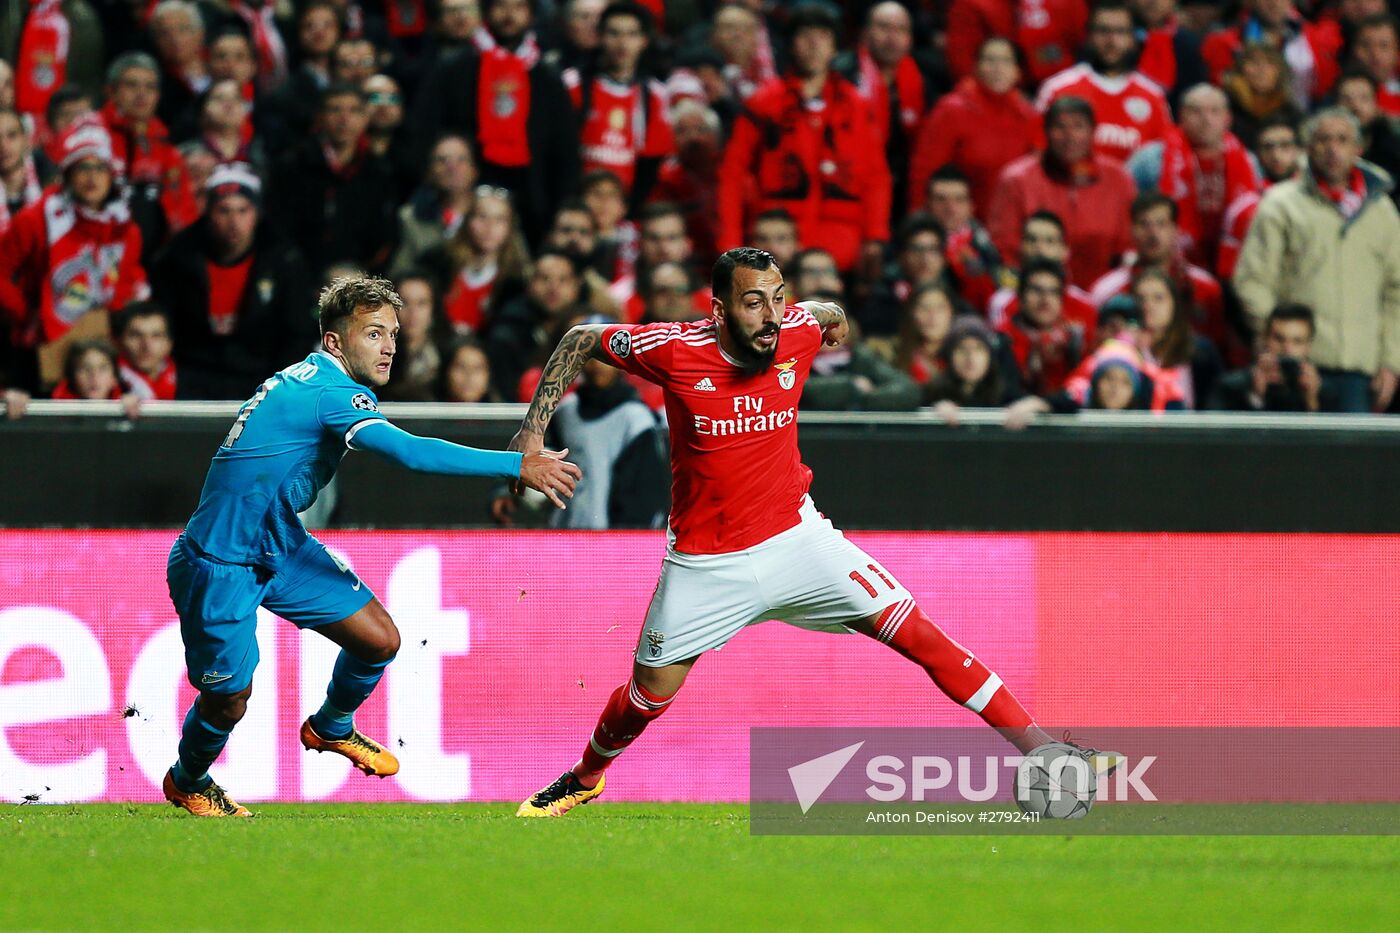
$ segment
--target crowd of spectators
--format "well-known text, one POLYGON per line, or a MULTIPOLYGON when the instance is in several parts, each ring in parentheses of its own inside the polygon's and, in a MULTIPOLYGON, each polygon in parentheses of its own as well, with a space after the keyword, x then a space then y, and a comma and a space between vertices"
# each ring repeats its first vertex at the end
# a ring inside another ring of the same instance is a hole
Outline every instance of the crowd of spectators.
MULTIPOLYGON (((922 0, 838 4, 743 0, 23 0, 0 11, 0 372, 12 417, 34 397, 127 399, 246 399, 266 376, 316 347, 315 293, 329 279, 357 270, 392 277, 404 298, 397 358, 384 400, 526 401, 559 334, 578 320, 685 322, 711 314, 707 272, 720 251, 746 243, 772 251, 784 271, 791 299, 836 298, 850 311, 852 340, 818 356, 802 405, 837 410, 907 410, 930 404, 952 421, 963 407, 1007 407, 1009 423, 1080 408, 1387 412, 1395 402, 1400 360, 1400 222, 1392 173, 1400 168, 1400 25, 1386 0, 922 0)), ((660 408, 653 388, 594 372, 584 379, 567 430, 586 435, 594 418, 624 423, 623 447, 636 437, 638 408, 660 408)))

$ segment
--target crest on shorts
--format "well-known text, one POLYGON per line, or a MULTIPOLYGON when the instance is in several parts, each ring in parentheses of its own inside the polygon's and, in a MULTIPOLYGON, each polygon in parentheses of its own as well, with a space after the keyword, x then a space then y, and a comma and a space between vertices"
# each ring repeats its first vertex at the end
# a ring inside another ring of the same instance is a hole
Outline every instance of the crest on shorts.
POLYGON ((666 635, 662 632, 655 629, 648 629, 645 634, 649 647, 649 654, 652 659, 659 658, 666 635))
POLYGON ((1143 97, 1134 96, 1126 99, 1124 103, 1124 110, 1133 120, 1140 123, 1146 121, 1151 114, 1151 103, 1143 97))
POLYGON ((795 385, 796 379, 796 375, 793 370, 797 363, 797 359, 794 357, 785 362, 775 364, 775 368, 779 370, 778 382, 781 387, 786 390, 792 389, 795 385))
POLYGON ((359 393, 352 397, 351 402, 353 408, 366 411, 379 412, 376 402, 371 397, 364 393, 359 393))
POLYGON ((613 354, 619 358, 626 358, 631 353, 631 345, 630 332, 623 330, 618 330, 612 334, 609 340, 609 348, 613 354))

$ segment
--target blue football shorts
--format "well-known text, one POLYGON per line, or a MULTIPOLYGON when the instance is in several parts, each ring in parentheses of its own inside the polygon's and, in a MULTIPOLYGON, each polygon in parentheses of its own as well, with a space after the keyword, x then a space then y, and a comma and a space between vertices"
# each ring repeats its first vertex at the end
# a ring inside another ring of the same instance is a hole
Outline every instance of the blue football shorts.
POLYGON ((348 567, 339 562, 312 536, 286 560, 276 575, 260 568, 224 563, 200 554, 182 534, 172 547, 167 564, 167 579, 172 602, 179 616, 189 681, 197 690, 220 694, 237 694, 249 686, 259 659, 256 611, 259 605, 302 628, 315 628, 343 620, 364 607, 373 597, 372 591, 348 567))

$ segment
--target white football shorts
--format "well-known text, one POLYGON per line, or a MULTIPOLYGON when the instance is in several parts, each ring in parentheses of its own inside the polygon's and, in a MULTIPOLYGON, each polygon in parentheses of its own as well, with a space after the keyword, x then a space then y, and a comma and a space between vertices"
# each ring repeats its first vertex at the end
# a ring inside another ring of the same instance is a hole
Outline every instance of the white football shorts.
POLYGON ((804 496, 799 524, 754 546, 738 552, 712 555, 690 555, 668 550, 638 643, 635 660, 644 666, 663 667, 721 647, 748 625, 774 619, 815 631, 850 633, 849 624, 902 602, 914 606, 910 593, 887 571, 850 541, 804 496))

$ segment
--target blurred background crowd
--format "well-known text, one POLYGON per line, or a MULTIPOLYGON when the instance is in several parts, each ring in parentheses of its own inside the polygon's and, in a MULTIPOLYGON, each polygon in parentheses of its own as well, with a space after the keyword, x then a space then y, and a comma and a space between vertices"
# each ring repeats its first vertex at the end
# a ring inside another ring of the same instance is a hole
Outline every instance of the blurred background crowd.
MULTIPOLYGON (((749 243, 773 252, 786 276, 790 299, 840 299, 854 320, 853 340, 818 357, 802 406, 833 410, 1005 408, 1016 425, 1042 412, 1094 409, 1389 412, 1400 370, 1400 224, 1392 175, 1400 165, 1400 24, 1385 0, 929 0, 836 4, 730 0, 17 0, 0 11, 0 376, 11 418, 36 397, 126 399, 246 399, 264 378, 317 346, 316 290, 332 277, 358 270, 392 277, 405 301, 388 401, 526 401, 559 334, 578 321, 679 322, 710 315, 709 268, 720 251, 749 243)), ((620 451, 655 422, 657 391, 600 365, 585 373, 569 415, 578 430, 604 425, 620 451)))

